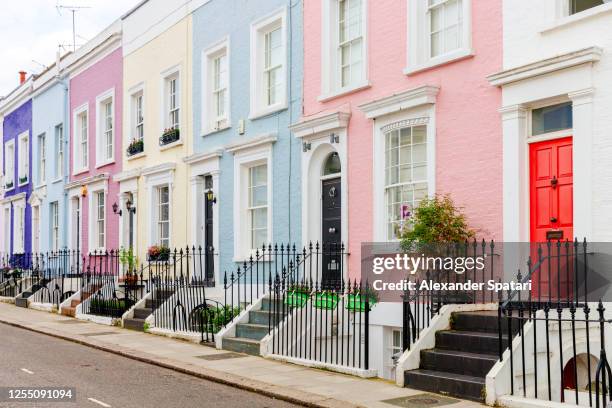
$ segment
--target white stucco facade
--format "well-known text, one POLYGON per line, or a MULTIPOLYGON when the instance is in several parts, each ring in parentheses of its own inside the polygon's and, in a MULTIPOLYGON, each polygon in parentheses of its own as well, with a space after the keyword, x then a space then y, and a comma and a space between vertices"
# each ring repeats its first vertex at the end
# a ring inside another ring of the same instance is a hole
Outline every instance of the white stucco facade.
POLYGON ((612 241, 612 230, 608 227, 612 221, 612 166, 609 158, 612 152, 612 88, 612 3, 607 3, 570 15, 568 0, 544 0, 522 3, 519 8, 514 0, 503 0, 503 70, 488 77, 492 85, 503 89, 502 106, 500 110, 503 133, 503 192, 504 242, 528 241, 530 237, 529 144, 569 136, 573 136, 573 224, 574 236, 592 241, 612 241), (573 129, 536 136, 531 135, 531 110, 562 102, 572 102, 573 129))

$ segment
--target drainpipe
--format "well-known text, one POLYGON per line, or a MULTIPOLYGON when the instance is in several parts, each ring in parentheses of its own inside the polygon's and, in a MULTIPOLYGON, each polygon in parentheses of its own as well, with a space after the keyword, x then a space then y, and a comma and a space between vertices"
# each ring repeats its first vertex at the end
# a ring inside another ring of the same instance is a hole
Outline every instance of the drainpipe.
MULTIPOLYGON (((62 164, 64 184, 65 186, 68 180, 69 168, 66 164, 67 158, 69 164, 70 151, 67 149, 69 137, 69 88, 67 80, 67 76, 62 74, 62 69, 60 65, 61 60, 59 50, 56 55, 56 63, 57 73, 56 77, 61 85, 63 86, 64 93, 63 110, 63 142, 64 162, 62 164)), ((70 246, 67 241, 68 237, 68 193, 64 187, 63 196, 63 213, 62 217, 64 226, 62 233, 62 240, 66 249, 70 246)))
MULTIPOLYGON (((288 23, 288 38, 287 40, 289 48, 289 59, 287 71, 287 82, 289 86, 289 93, 288 97, 289 105, 289 124, 293 124, 293 89, 292 74, 293 60, 292 56, 293 50, 293 33, 292 16, 293 8, 302 2, 299 0, 292 4, 292 0, 288 0, 289 6, 287 19, 288 23)), ((287 180, 288 184, 287 192, 288 191, 288 241, 291 245, 292 239, 292 203, 291 199, 292 179, 292 175, 293 157, 292 152, 293 138, 289 130, 289 143, 288 147, 289 165, 289 172, 287 180)))

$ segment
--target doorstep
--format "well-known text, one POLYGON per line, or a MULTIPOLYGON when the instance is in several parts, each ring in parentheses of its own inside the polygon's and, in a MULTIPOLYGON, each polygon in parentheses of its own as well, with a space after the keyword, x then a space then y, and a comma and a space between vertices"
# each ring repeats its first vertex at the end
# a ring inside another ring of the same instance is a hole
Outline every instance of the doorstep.
MULTIPOLYGON (((27 309, 23 309, 7 304, 0 304, 0 321, 9 324, 71 341, 184 373, 303 405, 315 407, 365 407, 392 408, 396 406, 383 401, 418 395, 421 391, 398 387, 390 382, 378 379, 365 379, 246 355, 242 358, 222 358, 229 352, 183 341, 84 321, 80 324, 64 324, 68 317, 27 309), (109 335, 111 331, 121 336, 109 335)), ((464 408, 483 407, 479 403, 458 400, 444 408, 464 408)))

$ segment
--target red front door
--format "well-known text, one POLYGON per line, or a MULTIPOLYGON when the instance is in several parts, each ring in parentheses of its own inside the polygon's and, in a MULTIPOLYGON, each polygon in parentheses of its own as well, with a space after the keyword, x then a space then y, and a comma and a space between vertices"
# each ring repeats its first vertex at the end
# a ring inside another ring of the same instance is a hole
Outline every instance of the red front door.
POLYGON ((533 265, 535 270, 532 276, 532 293, 537 299, 552 301, 571 298, 574 286, 572 245, 573 237, 573 188, 572 137, 530 144, 530 241, 537 244, 531 247, 533 265), (553 241, 548 244, 541 244, 547 241, 553 241), (539 256, 544 258, 538 263, 539 256))
POLYGON ((549 239, 556 240, 573 240, 573 190, 572 137, 530 144, 530 170, 531 242, 543 242, 549 239))

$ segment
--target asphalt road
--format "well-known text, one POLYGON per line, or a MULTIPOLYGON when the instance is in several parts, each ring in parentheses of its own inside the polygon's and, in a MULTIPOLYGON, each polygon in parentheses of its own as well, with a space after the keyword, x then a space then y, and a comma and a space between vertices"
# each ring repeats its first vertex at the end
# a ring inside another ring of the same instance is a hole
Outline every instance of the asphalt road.
POLYGON ((21 329, 0 323, 0 387, 76 387, 76 403, 49 402, 0 402, 0 407, 22 408, 31 407, 137 408, 240 407, 290 407, 294 405, 250 392, 193 377, 70 342, 21 329))

